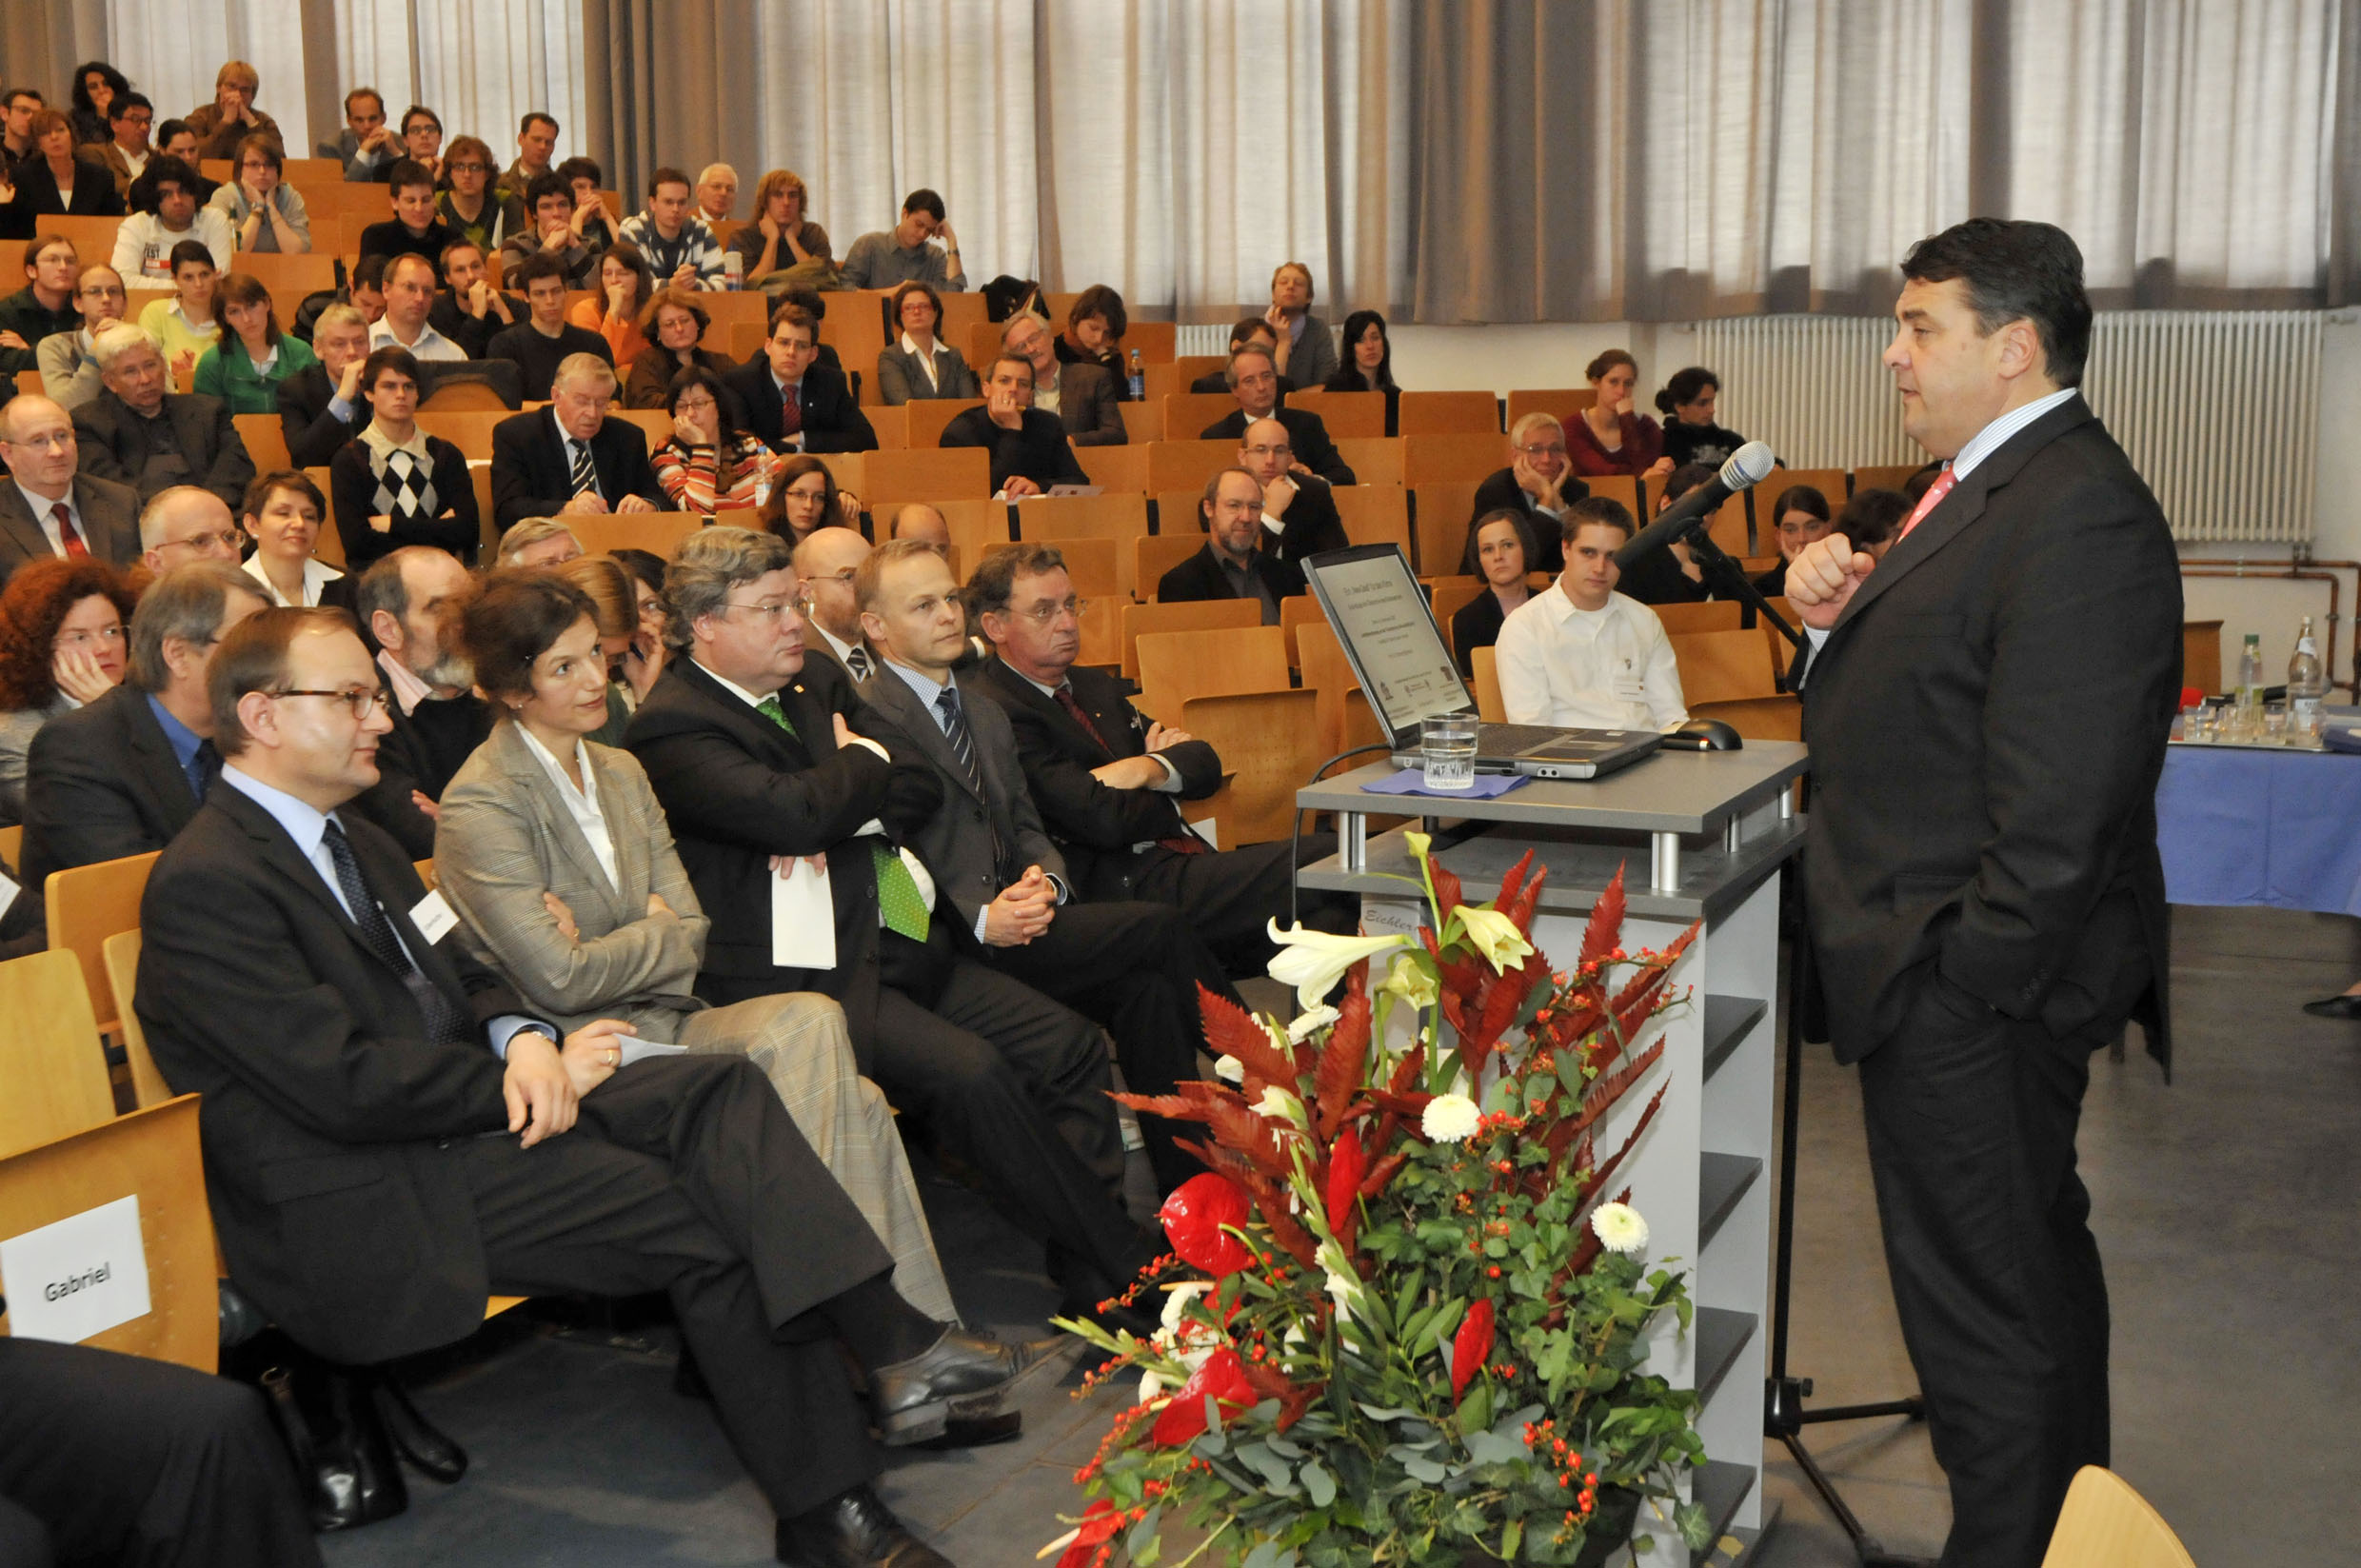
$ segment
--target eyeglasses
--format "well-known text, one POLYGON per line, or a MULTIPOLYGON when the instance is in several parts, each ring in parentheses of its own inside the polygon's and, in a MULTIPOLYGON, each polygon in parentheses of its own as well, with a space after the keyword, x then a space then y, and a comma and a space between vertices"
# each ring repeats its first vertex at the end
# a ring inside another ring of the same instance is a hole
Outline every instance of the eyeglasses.
POLYGON ((795 610, 792 601, 782 600, 751 604, 734 601, 725 602, 727 607, 746 610, 753 613, 755 619, 776 625, 795 610))
POLYGON ((1244 450, 1248 456, 1259 459, 1273 458, 1286 458, 1292 456, 1292 447, 1288 445, 1259 445, 1246 447, 1244 450))
POLYGON ((1009 613, 1022 616, 1043 626, 1053 624, 1062 615, 1070 615, 1078 619, 1085 613, 1091 601, 1078 596, 1068 596, 1065 600, 1036 605, 1025 608, 1012 608, 1009 613))
POLYGON ((155 546, 158 550, 180 548, 204 551, 216 550, 236 553, 242 543, 241 535, 231 529, 194 534, 184 539, 166 542, 155 546))
POLYGON ((489 172, 486 165, 477 162, 454 163, 450 167, 451 172, 481 173, 489 172))
POLYGON ((333 699, 343 704, 355 721, 366 721, 371 708, 389 714, 391 699, 389 692, 384 687, 365 688, 356 686, 341 690, 290 688, 263 694, 275 699, 297 697, 313 697, 333 699))
POLYGON ((1554 445, 1529 445, 1518 447, 1518 451, 1529 458, 1540 458, 1546 456, 1565 456, 1568 449, 1562 443, 1554 445))
POLYGON ((93 644, 121 644, 125 639, 125 629, 119 624, 92 630, 59 634, 56 639, 58 646, 78 648, 93 644))

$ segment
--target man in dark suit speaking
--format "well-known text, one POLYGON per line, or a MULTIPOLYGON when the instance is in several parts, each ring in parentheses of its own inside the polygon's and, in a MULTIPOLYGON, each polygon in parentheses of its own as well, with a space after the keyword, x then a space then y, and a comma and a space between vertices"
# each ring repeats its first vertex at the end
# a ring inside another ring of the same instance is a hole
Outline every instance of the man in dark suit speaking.
POLYGON ((2153 803, 2179 684, 2182 603, 2173 544, 2155 500, 2077 392, 2093 320, 2075 244, 2050 225, 1976 218, 1919 243, 1905 259, 1895 338, 1886 353, 1912 439, 1949 465, 1880 561, 1838 534, 1808 546, 1789 571, 1788 591, 1815 645, 1803 680, 1804 725, 1819 784, 1805 858, 1810 922, 1838 1061, 1857 1062, 1892 1286, 1954 1510, 1944 1564, 2033 1568, 2077 1467, 2108 1462, 2108 1304, 2073 1145, 2090 1054, 2137 1014, 2161 1062, 2167 919, 2153 803))

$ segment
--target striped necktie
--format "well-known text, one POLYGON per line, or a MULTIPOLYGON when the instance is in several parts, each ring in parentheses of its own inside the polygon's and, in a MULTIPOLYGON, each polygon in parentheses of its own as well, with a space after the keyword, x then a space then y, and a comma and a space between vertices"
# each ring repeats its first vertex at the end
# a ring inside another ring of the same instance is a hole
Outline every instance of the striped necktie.
POLYGON ((587 442, 568 439, 573 453, 570 477, 571 494, 578 496, 585 493, 602 494, 595 466, 587 442))
POLYGON ((935 701, 945 735, 973 790, 981 798, 985 796, 983 781, 976 760, 972 739, 955 685, 945 685, 935 701))

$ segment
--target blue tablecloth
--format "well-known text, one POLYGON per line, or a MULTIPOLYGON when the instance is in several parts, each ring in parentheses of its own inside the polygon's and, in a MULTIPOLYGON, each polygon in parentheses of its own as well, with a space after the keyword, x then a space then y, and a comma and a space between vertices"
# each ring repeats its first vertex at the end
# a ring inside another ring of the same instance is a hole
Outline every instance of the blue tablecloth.
POLYGON ((2169 899, 2175 903, 2262 906, 2361 916, 2361 757, 2301 751, 2176 745, 2169 748, 2157 793, 2158 834, 2169 899))

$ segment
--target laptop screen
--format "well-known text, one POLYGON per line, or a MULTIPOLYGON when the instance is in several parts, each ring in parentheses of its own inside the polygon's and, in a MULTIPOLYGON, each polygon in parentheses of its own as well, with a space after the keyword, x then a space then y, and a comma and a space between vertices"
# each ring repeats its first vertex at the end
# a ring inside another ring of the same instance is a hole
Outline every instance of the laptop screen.
POLYGON ((1420 719, 1438 713, 1473 712, 1476 706, 1449 653, 1426 598, 1398 545, 1373 545, 1315 555, 1303 562, 1307 582, 1379 716, 1398 743, 1417 735, 1420 719))

